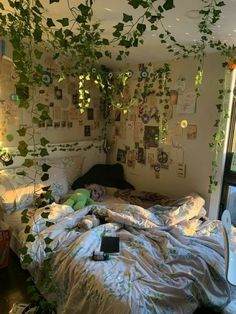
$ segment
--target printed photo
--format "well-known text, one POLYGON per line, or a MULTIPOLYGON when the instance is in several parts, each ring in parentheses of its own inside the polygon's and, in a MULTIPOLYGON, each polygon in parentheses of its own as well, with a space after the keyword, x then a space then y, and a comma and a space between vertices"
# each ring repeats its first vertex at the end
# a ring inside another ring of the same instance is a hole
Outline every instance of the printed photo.
POLYGON ((91 136, 91 127, 86 125, 85 127, 84 125, 84 136, 91 136))

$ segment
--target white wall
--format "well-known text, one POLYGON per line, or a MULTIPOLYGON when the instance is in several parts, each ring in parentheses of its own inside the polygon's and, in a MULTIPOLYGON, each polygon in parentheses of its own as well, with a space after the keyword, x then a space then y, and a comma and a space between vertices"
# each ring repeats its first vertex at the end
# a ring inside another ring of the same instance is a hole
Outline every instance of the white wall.
MULTIPOLYGON (((211 173, 211 161, 213 155, 209 147, 213 134, 216 130, 213 126, 215 120, 217 116, 217 112, 216 108, 219 85, 218 80, 224 78, 225 72, 222 66, 223 59, 217 54, 210 54, 205 58, 203 82, 201 89, 201 96, 199 97, 195 114, 176 114, 176 106, 173 106, 173 116, 169 121, 169 137, 168 141, 170 145, 160 145, 163 149, 169 152, 169 157, 174 160, 169 166, 169 170, 161 169, 160 174, 160 178, 156 178, 154 170, 148 165, 142 165, 136 161, 135 167, 129 167, 124 163, 126 178, 139 190, 155 191, 164 194, 175 196, 185 195, 194 191, 199 193, 206 199, 206 207, 209 207, 210 196, 208 193, 209 177, 211 173), (176 126, 182 119, 186 119, 191 124, 197 124, 197 138, 193 140, 186 139, 186 129, 183 129, 183 136, 175 136, 175 130, 176 126), (183 147, 184 159, 186 166, 186 178, 181 178, 176 175, 177 159, 171 141, 183 147)), ((197 63, 194 59, 190 58, 171 62, 172 76, 171 88, 174 89, 176 81, 180 77, 186 78, 186 87, 185 92, 194 91, 194 85, 197 63)), ((108 158, 109 163, 115 162, 118 148, 124 149, 128 145, 132 150, 134 147, 134 131, 130 125, 125 135, 117 136, 114 135, 114 127, 110 132, 113 148, 108 158)), ((122 125, 122 129, 127 126, 127 122, 130 118, 130 114, 126 115, 122 115, 121 122, 115 122, 122 125)), ((146 153, 153 151, 156 159, 156 148, 146 149, 146 153)), ((153 118, 148 125, 157 125, 153 118)), ((142 146, 142 140, 139 144, 142 146)), ((216 212, 219 209, 215 208, 216 212)))

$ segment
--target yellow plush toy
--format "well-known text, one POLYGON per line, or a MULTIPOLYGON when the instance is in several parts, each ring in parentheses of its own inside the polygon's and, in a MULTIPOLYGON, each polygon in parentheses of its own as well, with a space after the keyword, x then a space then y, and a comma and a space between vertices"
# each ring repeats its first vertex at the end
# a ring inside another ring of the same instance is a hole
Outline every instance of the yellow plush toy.
POLYGON ((93 201, 90 197, 90 193, 91 193, 89 190, 81 188, 78 189, 77 189, 72 193, 68 194, 65 198, 63 205, 67 205, 71 206, 74 210, 77 210, 82 208, 93 203, 93 201))

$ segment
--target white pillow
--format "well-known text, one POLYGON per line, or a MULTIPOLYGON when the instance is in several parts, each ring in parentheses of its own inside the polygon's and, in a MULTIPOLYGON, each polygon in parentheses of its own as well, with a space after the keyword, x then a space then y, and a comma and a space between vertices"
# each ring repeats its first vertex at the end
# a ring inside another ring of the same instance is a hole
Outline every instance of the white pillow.
POLYGON ((51 186, 52 194, 55 198, 55 196, 63 197, 68 191, 68 183, 66 175, 62 161, 59 159, 55 160, 51 160, 38 160, 38 169, 40 170, 43 163, 48 163, 51 167, 48 171, 49 179, 43 182, 40 178, 42 174, 40 171, 35 180, 35 186, 33 179, 35 175, 35 171, 34 167, 29 168, 23 167, 13 169, 9 169, 0 171, 0 206, 6 213, 10 213, 16 210, 20 210, 26 208, 32 204, 35 191, 38 194, 42 193, 42 188, 49 185, 51 186), (18 175, 17 173, 22 171, 24 171, 28 174, 25 176, 18 175))

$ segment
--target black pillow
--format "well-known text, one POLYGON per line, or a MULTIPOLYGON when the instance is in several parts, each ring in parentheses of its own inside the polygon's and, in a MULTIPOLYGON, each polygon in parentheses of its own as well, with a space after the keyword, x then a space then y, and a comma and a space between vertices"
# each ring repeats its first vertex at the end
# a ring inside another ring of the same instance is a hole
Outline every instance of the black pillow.
POLYGON ((117 163, 112 165, 98 164, 94 165, 87 173, 80 177, 76 180, 74 182, 72 185, 72 189, 74 190, 78 188, 82 188, 86 186, 85 185, 94 183, 110 187, 115 187, 121 189, 134 189, 134 187, 124 179, 124 173, 123 166, 117 163))

